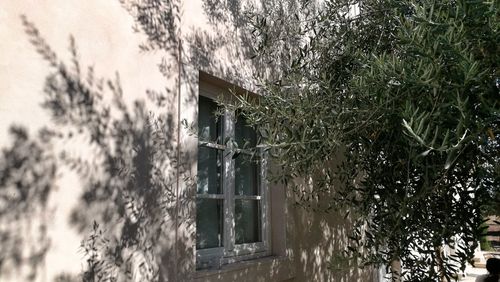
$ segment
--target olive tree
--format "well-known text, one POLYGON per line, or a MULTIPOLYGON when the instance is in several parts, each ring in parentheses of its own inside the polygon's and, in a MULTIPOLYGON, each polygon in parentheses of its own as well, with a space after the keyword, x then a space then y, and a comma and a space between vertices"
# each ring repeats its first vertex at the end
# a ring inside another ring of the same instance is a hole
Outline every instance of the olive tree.
POLYGON ((482 209, 498 190, 498 131, 500 123, 498 56, 498 1, 432 0, 411 1, 379 0, 354 1, 344 0, 329 0, 311 14, 300 13, 309 8, 307 0, 294 14, 252 14, 256 58, 276 64, 280 69, 280 76, 263 79, 263 96, 258 100, 248 97, 239 98, 236 105, 251 122, 259 127, 263 140, 261 146, 266 149, 280 168, 273 176, 298 194, 297 203, 324 213, 333 210, 347 211, 354 224, 345 256, 359 266, 386 265, 394 280, 402 278, 406 281, 450 281, 472 256, 481 232, 482 209), (295 178, 313 179, 313 190, 307 190, 296 184, 295 178), (341 165, 327 165, 341 159, 341 165))

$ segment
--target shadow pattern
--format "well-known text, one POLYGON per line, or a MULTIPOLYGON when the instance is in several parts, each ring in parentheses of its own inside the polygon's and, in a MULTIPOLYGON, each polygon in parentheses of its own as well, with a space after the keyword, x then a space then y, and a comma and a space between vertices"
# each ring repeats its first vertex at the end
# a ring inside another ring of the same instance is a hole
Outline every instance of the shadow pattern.
POLYGON ((51 190, 55 188, 56 172, 56 159, 53 154, 49 142, 55 133, 43 128, 36 139, 30 137, 25 129, 19 126, 11 126, 10 135, 12 139, 12 147, 2 149, 0 157, 0 274, 21 276, 21 272, 17 273, 15 271, 26 270, 22 272, 26 281, 31 281, 36 278, 44 261, 46 253, 50 246, 50 240, 47 235, 47 227, 50 217, 50 212, 47 203, 51 190))
MULTIPOLYGON (((61 61, 45 41, 33 23, 22 17, 26 33, 39 54, 49 63, 51 70, 45 79, 43 108, 50 114, 55 126, 51 129, 41 129, 39 138, 31 139, 23 127, 12 127, 11 131, 14 141, 11 148, 4 149, 0 163, 0 216, 2 227, 0 231, 1 246, 0 265, 2 270, 12 267, 19 270, 24 267, 31 267, 31 274, 25 279, 34 280, 51 242, 46 235, 47 224, 43 220, 36 225, 29 221, 32 216, 47 213, 47 201, 50 194, 56 187, 55 181, 59 170, 65 167, 77 173, 82 183, 83 193, 71 216, 71 224, 81 233, 86 233, 89 226, 93 226, 91 234, 82 242, 81 249, 86 259, 86 265, 80 279, 63 274, 58 277, 58 281, 71 281, 76 279, 84 281, 153 281, 162 280, 160 266, 171 245, 166 238, 168 221, 175 216, 173 207, 176 175, 176 143, 174 139, 174 116, 168 112, 160 116, 148 112, 146 101, 136 101, 131 105, 126 104, 118 73, 114 80, 95 77, 93 68, 89 67, 84 71, 79 61, 75 40, 71 36, 69 50, 73 57, 69 64, 61 61), (42 232, 32 232, 39 237, 31 238, 29 227, 36 227, 42 232), (78 144, 78 146, 62 146, 52 149, 56 144, 78 144), (23 240, 37 241, 27 245, 23 240)), ((165 96, 152 96, 149 102, 159 105, 167 101, 165 96)), ((152 41, 151 46, 163 48, 165 43, 152 41)))
MULTIPOLYGON (((189 194, 177 195, 176 182, 180 178, 188 185, 195 185, 194 176, 178 174, 186 170, 178 160, 192 160, 193 156, 179 155, 175 133, 177 111, 168 109, 161 116, 149 112, 150 104, 160 107, 176 104, 174 90, 167 88, 161 91, 150 89, 146 91, 147 101, 136 101, 131 104, 126 101, 118 73, 113 79, 96 76, 93 67, 81 66, 75 38, 69 37, 69 50, 72 59, 68 62, 62 61, 41 35, 33 23, 22 17, 26 33, 33 46, 50 67, 43 89, 44 101, 42 106, 52 118, 55 127, 41 129, 38 136, 30 137, 22 127, 12 126, 13 144, 4 150, 0 159, 0 271, 30 267, 31 273, 25 280, 34 280, 43 266, 45 256, 50 246, 50 240, 47 236, 49 209, 46 204, 52 192, 56 190, 60 171, 69 169, 78 175, 83 191, 71 215, 70 224, 81 234, 88 234, 80 246, 85 259, 84 270, 78 278, 63 272, 55 281, 168 281, 171 262, 177 259, 172 240, 167 234, 179 225, 173 220, 189 212, 188 208, 194 201, 189 194), (38 222, 36 237, 26 235, 25 229, 34 227, 30 220, 34 214, 47 214, 47 221, 38 222)), ((296 14, 304 21, 315 8, 304 1, 263 1, 258 9, 241 1, 229 1, 223 4, 210 0, 203 0, 203 8, 208 17, 208 24, 218 32, 229 31, 226 36, 216 37, 202 30, 193 30, 184 38, 186 49, 182 49, 179 36, 181 8, 180 1, 142 0, 118 0, 136 21, 133 30, 146 35, 146 41, 138 47, 143 52, 162 52, 165 56, 158 65, 159 71, 167 78, 175 78, 177 63, 166 58, 188 57, 191 61, 184 62, 202 70, 212 70, 239 79, 249 76, 270 78, 274 66, 283 69, 290 57, 275 55, 287 52, 264 54, 248 61, 255 74, 240 74, 236 68, 219 64, 212 55, 222 48, 244 53, 235 57, 251 58, 274 41, 285 42, 279 47, 297 53, 297 38, 287 38, 303 21, 294 22, 296 14), (266 24, 277 36, 265 39, 251 27, 261 25, 264 18, 272 20, 266 24), (286 24, 277 20, 285 17, 291 21, 286 24)), ((315 265, 314 253, 306 256, 307 265, 315 265)), ((193 246, 180 245, 175 248, 188 252, 192 251, 193 246)), ((325 268, 315 270, 317 277, 332 277, 320 272, 325 268)), ((180 224, 195 224, 189 220, 180 224)), ((340 237, 331 235, 328 239, 340 237)), ((185 99, 198 99, 191 96, 185 99)))

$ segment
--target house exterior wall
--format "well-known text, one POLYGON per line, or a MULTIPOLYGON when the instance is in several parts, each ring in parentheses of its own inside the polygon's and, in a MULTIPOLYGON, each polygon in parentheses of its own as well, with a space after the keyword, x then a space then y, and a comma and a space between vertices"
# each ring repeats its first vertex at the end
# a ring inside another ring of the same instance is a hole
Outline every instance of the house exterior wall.
MULTIPOLYGON (((330 256, 342 247, 349 226, 340 215, 314 213, 295 206, 292 194, 283 187, 271 184, 271 256, 227 265, 215 270, 195 270, 195 188, 192 182, 197 170, 197 140, 182 123, 196 124, 200 80, 225 88, 236 86, 246 90, 258 92, 256 74, 264 75, 276 71, 249 59, 251 50, 243 19, 243 11, 250 2, 232 1, 216 5, 213 1, 157 2, 157 6, 137 6, 135 1, 16 0, 0 2, 0 118, 0 146, 6 150, 15 149, 15 140, 7 134, 11 125, 22 125, 36 144, 60 157, 61 151, 69 152, 77 159, 81 157, 90 166, 89 178, 82 177, 81 170, 60 159, 56 162, 57 171, 46 191, 47 201, 32 213, 24 213, 13 222, 0 219, 0 231, 8 231, 23 239, 19 241, 2 240, 0 250, 10 250, 8 244, 19 244, 19 259, 5 258, 0 267, 0 281, 78 281, 80 272, 88 266, 80 242, 91 234, 93 218, 105 218, 105 202, 97 202, 98 195, 84 194, 95 185, 100 185, 110 172, 101 168, 103 148, 114 151, 127 140, 127 136, 113 136, 109 147, 100 145, 110 140, 96 140, 94 134, 71 130, 70 126, 58 124, 43 105, 52 66, 35 51, 41 46, 31 43, 33 30, 22 20, 21 15, 36 26, 44 40, 57 55, 57 61, 72 67, 69 35, 75 39, 82 77, 92 71, 98 91, 99 77, 103 78, 103 101, 110 104, 110 116, 121 122, 127 114, 134 118, 150 115, 164 117, 168 139, 162 166, 173 200, 167 204, 169 212, 165 216, 161 245, 162 255, 158 271, 162 281, 372 281, 372 272, 368 270, 333 271, 329 269, 330 256), (57 129, 65 135, 50 148, 45 146, 37 132, 42 127, 57 129), (128 110, 122 110, 113 103, 112 91, 121 85, 122 99, 128 110), (40 245, 42 239, 46 243, 40 252, 39 260, 33 260, 30 251, 40 245), (37 227, 43 228, 44 236, 40 235, 37 227)), ((140 269, 132 268, 133 279, 148 279, 140 269)), ((136 133, 141 124, 119 129, 136 133)), ((121 225, 117 224, 106 232, 120 232, 121 225)), ((13 164, 4 160, 0 170, 13 164)), ((139 264, 142 259, 130 255, 139 264)), ((256 8, 263 3, 255 2, 256 8)))
POLYGON ((492 246, 493 247, 495 247, 500 246, 500 224, 497 222, 500 222, 500 217, 498 216, 489 216, 487 221, 486 223, 488 226, 486 240, 488 240, 492 246))

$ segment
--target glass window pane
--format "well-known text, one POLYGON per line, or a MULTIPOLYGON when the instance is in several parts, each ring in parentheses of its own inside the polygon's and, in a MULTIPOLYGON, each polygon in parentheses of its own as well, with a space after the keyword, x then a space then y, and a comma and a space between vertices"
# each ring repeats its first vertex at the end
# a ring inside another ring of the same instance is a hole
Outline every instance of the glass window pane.
POLYGON ((218 247, 222 247, 223 233, 223 200, 215 199, 197 199, 196 225, 196 249, 202 249, 218 247))
POLYGON ((221 117, 216 118, 215 113, 217 112, 218 108, 217 104, 212 100, 203 96, 199 96, 199 107, 198 128, 199 140, 206 141, 216 142, 220 142, 220 137, 222 130, 221 125, 222 127, 221 117))
POLYGON ((256 146, 257 144, 257 134, 255 130, 251 127, 248 124, 246 120, 243 116, 239 115, 238 115, 235 127, 235 140, 240 148, 252 148, 256 146))
POLYGON ((198 159, 197 182, 197 194, 221 194, 222 192, 221 178, 222 168, 222 151, 216 149, 199 146, 198 149, 198 159))
POLYGON ((235 226, 236 244, 250 243, 262 241, 261 234, 261 217, 260 200, 235 200, 235 226))
POLYGON ((246 154, 240 153, 235 159, 235 195, 259 195, 259 162, 257 158, 246 154))

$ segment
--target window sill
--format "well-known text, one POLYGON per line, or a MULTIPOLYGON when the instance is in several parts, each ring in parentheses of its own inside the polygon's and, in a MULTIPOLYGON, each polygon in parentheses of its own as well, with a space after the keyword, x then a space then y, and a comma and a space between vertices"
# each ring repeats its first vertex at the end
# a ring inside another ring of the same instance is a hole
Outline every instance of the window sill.
POLYGON ((236 278, 239 282, 250 281, 281 281, 293 278, 295 275, 295 271, 291 260, 284 256, 268 256, 266 257, 243 261, 233 263, 224 265, 219 269, 205 269, 197 270, 194 275, 194 281, 235 281, 236 278))

